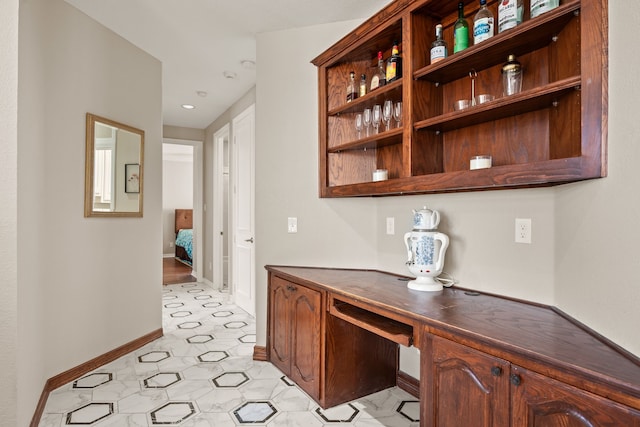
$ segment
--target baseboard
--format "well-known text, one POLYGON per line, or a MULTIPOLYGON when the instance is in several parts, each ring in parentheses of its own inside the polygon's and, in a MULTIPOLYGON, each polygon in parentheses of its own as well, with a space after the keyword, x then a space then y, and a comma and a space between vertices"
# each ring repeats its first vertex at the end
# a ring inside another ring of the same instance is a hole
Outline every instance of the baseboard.
POLYGON ((217 289, 217 287, 215 287, 213 282, 206 278, 203 278, 202 281, 205 284, 214 289, 217 289))
POLYGON ((258 361, 268 361, 267 352, 267 350, 265 346, 257 346, 257 344, 254 348, 253 356, 253 360, 258 361))
POLYGON ((163 254, 163 258, 173 258, 175 257, 175 253, 165 253, 167 254, 163 254))
POLYGON ((420 394, 420 385, 419 380, 413 377, 402 371, 398 371, 397 376, 397 386, 401 389, 405 391, 413 396, 418 399, 420 394))
POLYGON ((50 392, 65 384, 75 380, 96 369, 121 357, 136 350, 149 343, 163 336, 163 330, 161 328, 134 340, 106 353, 88 361, 80 365, 48 379, 45 384, 43 391, 30 424, 30 427, 38 427, 50 392))

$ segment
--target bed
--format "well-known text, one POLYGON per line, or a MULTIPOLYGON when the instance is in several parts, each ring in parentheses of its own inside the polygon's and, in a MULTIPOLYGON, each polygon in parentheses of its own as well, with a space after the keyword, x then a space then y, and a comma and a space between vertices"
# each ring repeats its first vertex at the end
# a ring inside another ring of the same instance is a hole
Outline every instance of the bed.
POLYGON ((192 253, 193 245, 192 247, 193 235, 193 209, 175 209, 175 231, 176 235, 175 248, 175 258, 189 265, 192 265, 192 253))

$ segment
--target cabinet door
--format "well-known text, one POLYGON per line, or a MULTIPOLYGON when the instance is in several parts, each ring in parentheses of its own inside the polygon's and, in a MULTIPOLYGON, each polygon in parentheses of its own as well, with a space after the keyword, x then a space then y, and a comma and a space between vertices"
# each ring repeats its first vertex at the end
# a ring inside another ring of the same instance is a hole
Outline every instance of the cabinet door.
POLYGON ((291 327, 291 369, 290 378, 311 396, 318 400, 320 393, 321 334, 322 299, 320 292, 295 284, 291 299, 292 322, 291 327))
POLYGON ((439 337, 431 336, 430 361, 426 362, 428 371, 422 375, 422 382, 427 383, 427 388, 422 390, 424 398, 423 414, 424 426, 437 427, 509 427, 509 363, 503 360, 439 337))
POLYGON ((291 316, 290 299, 291 293, 290 289, 294 288, 292 284, 276 276, 272 276, 270 284, 270 302, 269 306, 270 312, 270 323, 269 327, 270 339, 270 361, 288 376, 290 375, 291 339, 291 316))
POLYGON ((513 426, 542 427, 602 427, 609 426, 640 427, 640 412, 601 397, 519 367, 513 367, 512 372, 515 377, 515 383, 512 388, 512 398, 513 426))

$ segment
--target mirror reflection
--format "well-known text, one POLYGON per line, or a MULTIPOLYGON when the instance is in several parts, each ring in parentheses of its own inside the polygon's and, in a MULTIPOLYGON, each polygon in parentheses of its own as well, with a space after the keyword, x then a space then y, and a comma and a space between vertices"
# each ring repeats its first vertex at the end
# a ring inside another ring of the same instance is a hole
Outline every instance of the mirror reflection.
POLYGON ((86 128, 85 203, 85 217, 98 216, 142 217, 143 183, 143 157, 144 131, 111 120, 87 113, 86 128))

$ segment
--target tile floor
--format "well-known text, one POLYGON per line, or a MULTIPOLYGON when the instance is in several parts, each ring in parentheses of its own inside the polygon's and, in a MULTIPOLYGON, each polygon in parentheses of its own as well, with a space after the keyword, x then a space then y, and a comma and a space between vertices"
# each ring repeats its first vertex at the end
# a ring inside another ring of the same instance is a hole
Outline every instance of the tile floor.
POLYGON ((125 427, 156 426, 211 427, 232 427, 246 425, 301 427, 336 426, 372 427, 376 426, 417 427, 419 412, 417 399, 397 388, 392 388, 334 408, 323 410, 276 368, 271 363, 252 361, 255 332, 255 320, 236 306, 228 302, 228 295, 200 283, 167 285, 163 289, 163 318, 164 336, 138 350, 96 370, 50 393, 39 427, 78 425, 125 427))

